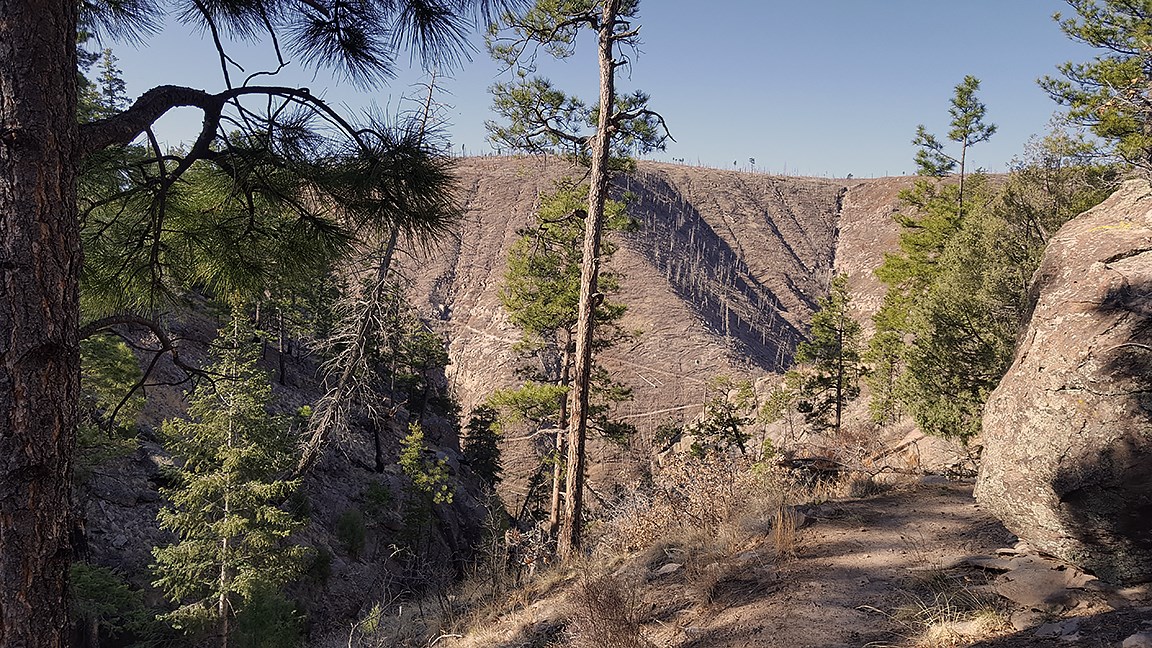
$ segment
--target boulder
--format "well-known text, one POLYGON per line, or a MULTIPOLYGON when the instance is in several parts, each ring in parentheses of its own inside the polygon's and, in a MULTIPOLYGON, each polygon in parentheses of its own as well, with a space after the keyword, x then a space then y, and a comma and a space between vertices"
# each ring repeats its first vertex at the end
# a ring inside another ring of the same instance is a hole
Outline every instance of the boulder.
POLYGON ((1031 285, 1035 307, 1011 368, 989 399, 982 424, 984 452, 976 489, 977 502, 1002 520, 1007 528, 1037 548, 1088 570, 1107 582, 1126 583, 1152 581, 1152 189, 1146 181, 1130 181, 1106 201, 1068 223, 1053 237, 1031 285))

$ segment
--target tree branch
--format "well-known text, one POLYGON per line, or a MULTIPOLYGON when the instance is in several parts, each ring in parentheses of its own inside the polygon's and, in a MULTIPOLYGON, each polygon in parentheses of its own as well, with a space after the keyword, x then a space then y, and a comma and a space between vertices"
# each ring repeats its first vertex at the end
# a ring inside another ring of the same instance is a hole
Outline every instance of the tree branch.
POLYGON ((646 108, 636 110, 621 112, 612 116, 611 121, 612 125, 617 126, 623 122, 642 117, 654 118, 659 124, 664 131, 668 139, 674 142, 677 141, 671 134, 665 120, 661 114, 646 108))
POLYGON ((80 125, 77 152, 82 158, 110 146, 128 145, 169 110, 181 107, 193 107, 201 109, 205 115, 204 125, 192 151, 205 150, 216 136, 221 114, 226 103, 244 96, 259 95, 279 96, 308 106, 324 116, 359 141, 360 132, 324 102, 311 94, 308 89, 280 86, 247 86, 234 88, 215 94, 183 86, 163 85, 152 89, 141 95, 133 105, 124 111, 108 118, 80 125))
POLYGON ((164 329, 155 321, 138 315, 127 313, 122 313, 98 319, 84 325, 80 328, 79 335, 81 340, 87 339, 97 334, 111 329, 118 326, 129 326, 146 329, 154 335, 160 344, 160 348, 153 350, 158 354, 169 352, 172 358, 173 364, 189 374, 204 374, 202 370, 184 362, 179 355, 178 348, 164 329))

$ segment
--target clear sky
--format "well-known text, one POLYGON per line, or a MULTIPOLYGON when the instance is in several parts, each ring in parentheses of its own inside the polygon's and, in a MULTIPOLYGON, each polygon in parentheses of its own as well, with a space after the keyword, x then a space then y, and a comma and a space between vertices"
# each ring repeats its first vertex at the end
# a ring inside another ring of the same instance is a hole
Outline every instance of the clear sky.
MULTIPOLYGON (((1055 73, 1059 62, 1090 59, 1093 51, 1064 37, 1051 15, 1069 8, 1060 0, 647 0, 641 5, 642 47, 622 90, 641 89, 651 94, 651 107, 663 114, 676 140, 651 158, 726 168, 748 168, 753 157, 757 171, 831 177, 895 175, 914 172, 912 137, 919 122, 941 137, 946 132, 952 88, 968 73, 979 78, 989 120, 1000 128, 992 140, 971 149, 975 165, 1001 172, 1032 135, 1042 132, 1057 106, 1036 86, 1036 78, 1055 73)), ((132 96, 164 82, 212 90, 223 88, 216 54, 201 36, 176 23, 141 45, 112 43, 132 96)), ((440 81, 454 151, 473 154, 491 151, 482 123, 492 117, 487 87, 501 78, 499 66, 487 57, 478 38, 474 60, 440 81)), ((280 83, 301 84, 354 112, 373 106, 392 110, 421 78, 419 70, 403 71, 391 85, 367 93, 319 74, 289 69, 280 83)), ((556 86, 594 102, 597 91, 593 44, 586 39, 574 59, 541 68, 556 86)), ((197 114, 189 112, 165 120, 160 136, 170 144, 192 136, 200 121, 197 114)), ((271 65, 271 52, 264 46, 237 47, 236 56, 252 71, 271 65)))

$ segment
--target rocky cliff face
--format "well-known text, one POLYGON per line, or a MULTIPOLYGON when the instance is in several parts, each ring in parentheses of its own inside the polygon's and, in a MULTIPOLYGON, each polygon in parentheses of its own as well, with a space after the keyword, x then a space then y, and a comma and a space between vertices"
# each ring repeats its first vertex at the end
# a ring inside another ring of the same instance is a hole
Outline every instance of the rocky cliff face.
POLYGON ((1009 529, 1042 550, 1086 568, 1107 581, 1152 581, 1152 345, 1152 190, 1145 181, 1132 181, 1103 203, 1065 225, 1051 241, 1033 283, 1037 304, 1012 366, 989 399, 983 421, 984 454, 976 494, 979 503, 1002 519, 1009 529))
MULTIPOLYGON (((639 231, 618 237, 619 247, 611 266, 624 275, 619 300, 630 307, 623 326, 640 333, 633 343, 608 350, 599 360, 636 391, 634 400, 621 406, 617 414, 645 431, 673 417, 690 420, 698 414, 711 376, 756 377, 785 369, 833 272, 849 272, 858 316, 866 321, 879 305, 884 290, 871 274, 885 251, 894 249, 899 229, 891 217, 899 190, 910 185, 910 179, 846 180, 795 178, 642 162, 636 172, 617 178, 615 196, 629 196, 629 213, 640 222, 639 231)), ((556 158, 464 158, 458 167, 467 214, 452 239, 427 256, 409 260, 406 271, 414 283, 411 293, 449 339, 449 376, 466 413, 496 388, 515 385, 519 361, 511 347, 520 337, 500 306, 499 297, 509 247, 533 217, 540 197, 564 176, 579 178, 582 172, 556 158)), ((618 452, 601 447, 599 472, 622 472, 625 462, 618 452)), ((530 449, 509 447, 504 451, 515 458, 530 449)), ((513 470, 512 481, 527 476, 513 470)))
MULTIPOLYGON (((882 259, 883 251, 894 249, 898 228, 891 218, 898 191, 910 183, 901 178, 862 181, 783 177, 644 162, 636 172, 617 179, 615 196, 630 195, 629 212, 641 223, 637 232, 621 236, 613 267, 625 275, 620 300, 630 308, 624 325, 641 333, 633 347, 610 349, 603 361, 637 388, 637 398, 621 413, 639 418, 656 415, 653 411, 699 401, 705 377, 717 374, 761 374, 785 368, 833 272, 849 272, 862 318, 874 312, 884 292, 870 272, 882 259)), ((501 309, 498 296, 506 266, 507 253, 519 230, 531 221, 540 196, 564 176, 580 178, 580 171, 552 158, 473 158, 461 160, 458 169, 468 214, 452 238, 430 254, 410 261, 406 271, 415 284, 411 292, 448 336, 452 363, 449 372, 467 411, 495 387, 513 384, 517 360, 510 347, 520 336, 501 309)))

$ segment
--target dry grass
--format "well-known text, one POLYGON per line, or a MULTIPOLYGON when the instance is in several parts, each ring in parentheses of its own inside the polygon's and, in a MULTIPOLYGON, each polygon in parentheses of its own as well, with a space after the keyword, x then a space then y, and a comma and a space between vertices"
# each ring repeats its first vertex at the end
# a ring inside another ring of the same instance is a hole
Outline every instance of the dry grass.
MULTIPOLYGON (((905 642, 899 645, 919 648, 957 648, 970 645, 976 640, 989 639, 1005 634, 1012 629, 1002 600, 993 595, 976 592, 950 578, 945 572, 931 572, 922 581, 929 589, 928 593, 910 596, 909 602, 888 613, 873 609, 894 621, 901 627, 905 642)), ((869 648, 896 648, 887 644, 871 644, 869 648)))
POLYGON ((772 527, 771 539, 778 560, 788 559, 796 556, 798 543, 797 523, 798 517, 795 508, 791 506, 781 506, 776 513, 772 527))
POLYGON ((783 490, 778 476, 743 458, 709 454, 703 457, 675 457, 660 468, 653 480, 659 485, 649 493, 635 493, 610 511, 598 544, 606 552, 627 553, 646 548, 675 537, 696 536, 737 544, 748 535, 765 529, 764 521, 779 503, 783 490))
POLYGON ((574 645, 583 648, 654 648, 654 644, 644 638, 643 625, 647 618, 648 606, 644 604, 639 587, 634 583, 612 576, 581 579, 573 595, 569 629, 574 635, 574 645))
MULTIPOLYGON (((507 549, 492 543, 488 567, 454 590, 449 614, 423 623, 424 642, 454 648, 542 648, 556 646, 647 648, 663 642, 688 618, 707 618, 726 607, 743 605, 780 586, 778 565, 796 558, 803 550, 799 504, 874 494, 887 488, 860 473, 803 480, 772 466, 736 456, 674 457, 655 470, 653 489, 633 492, 610 509, 607 516, 589 526, 592 551, 574 564, 545 566, 521 581, 499 570, 507 561, 507 549), (673 570, 655 573, 674 563, 673 570)), ((954 609, 928 598, 919 608, 892 612, 892 617, 927 646, 948 646, 940 637, 971 627, 976 614, 961 618, 953 614, 954 609)), ((413 645, 414 631, 390 632, 388 640, 354 642, 362 646, 413 645)), ((406 627, 399 615, 384 620, 406 627)))

